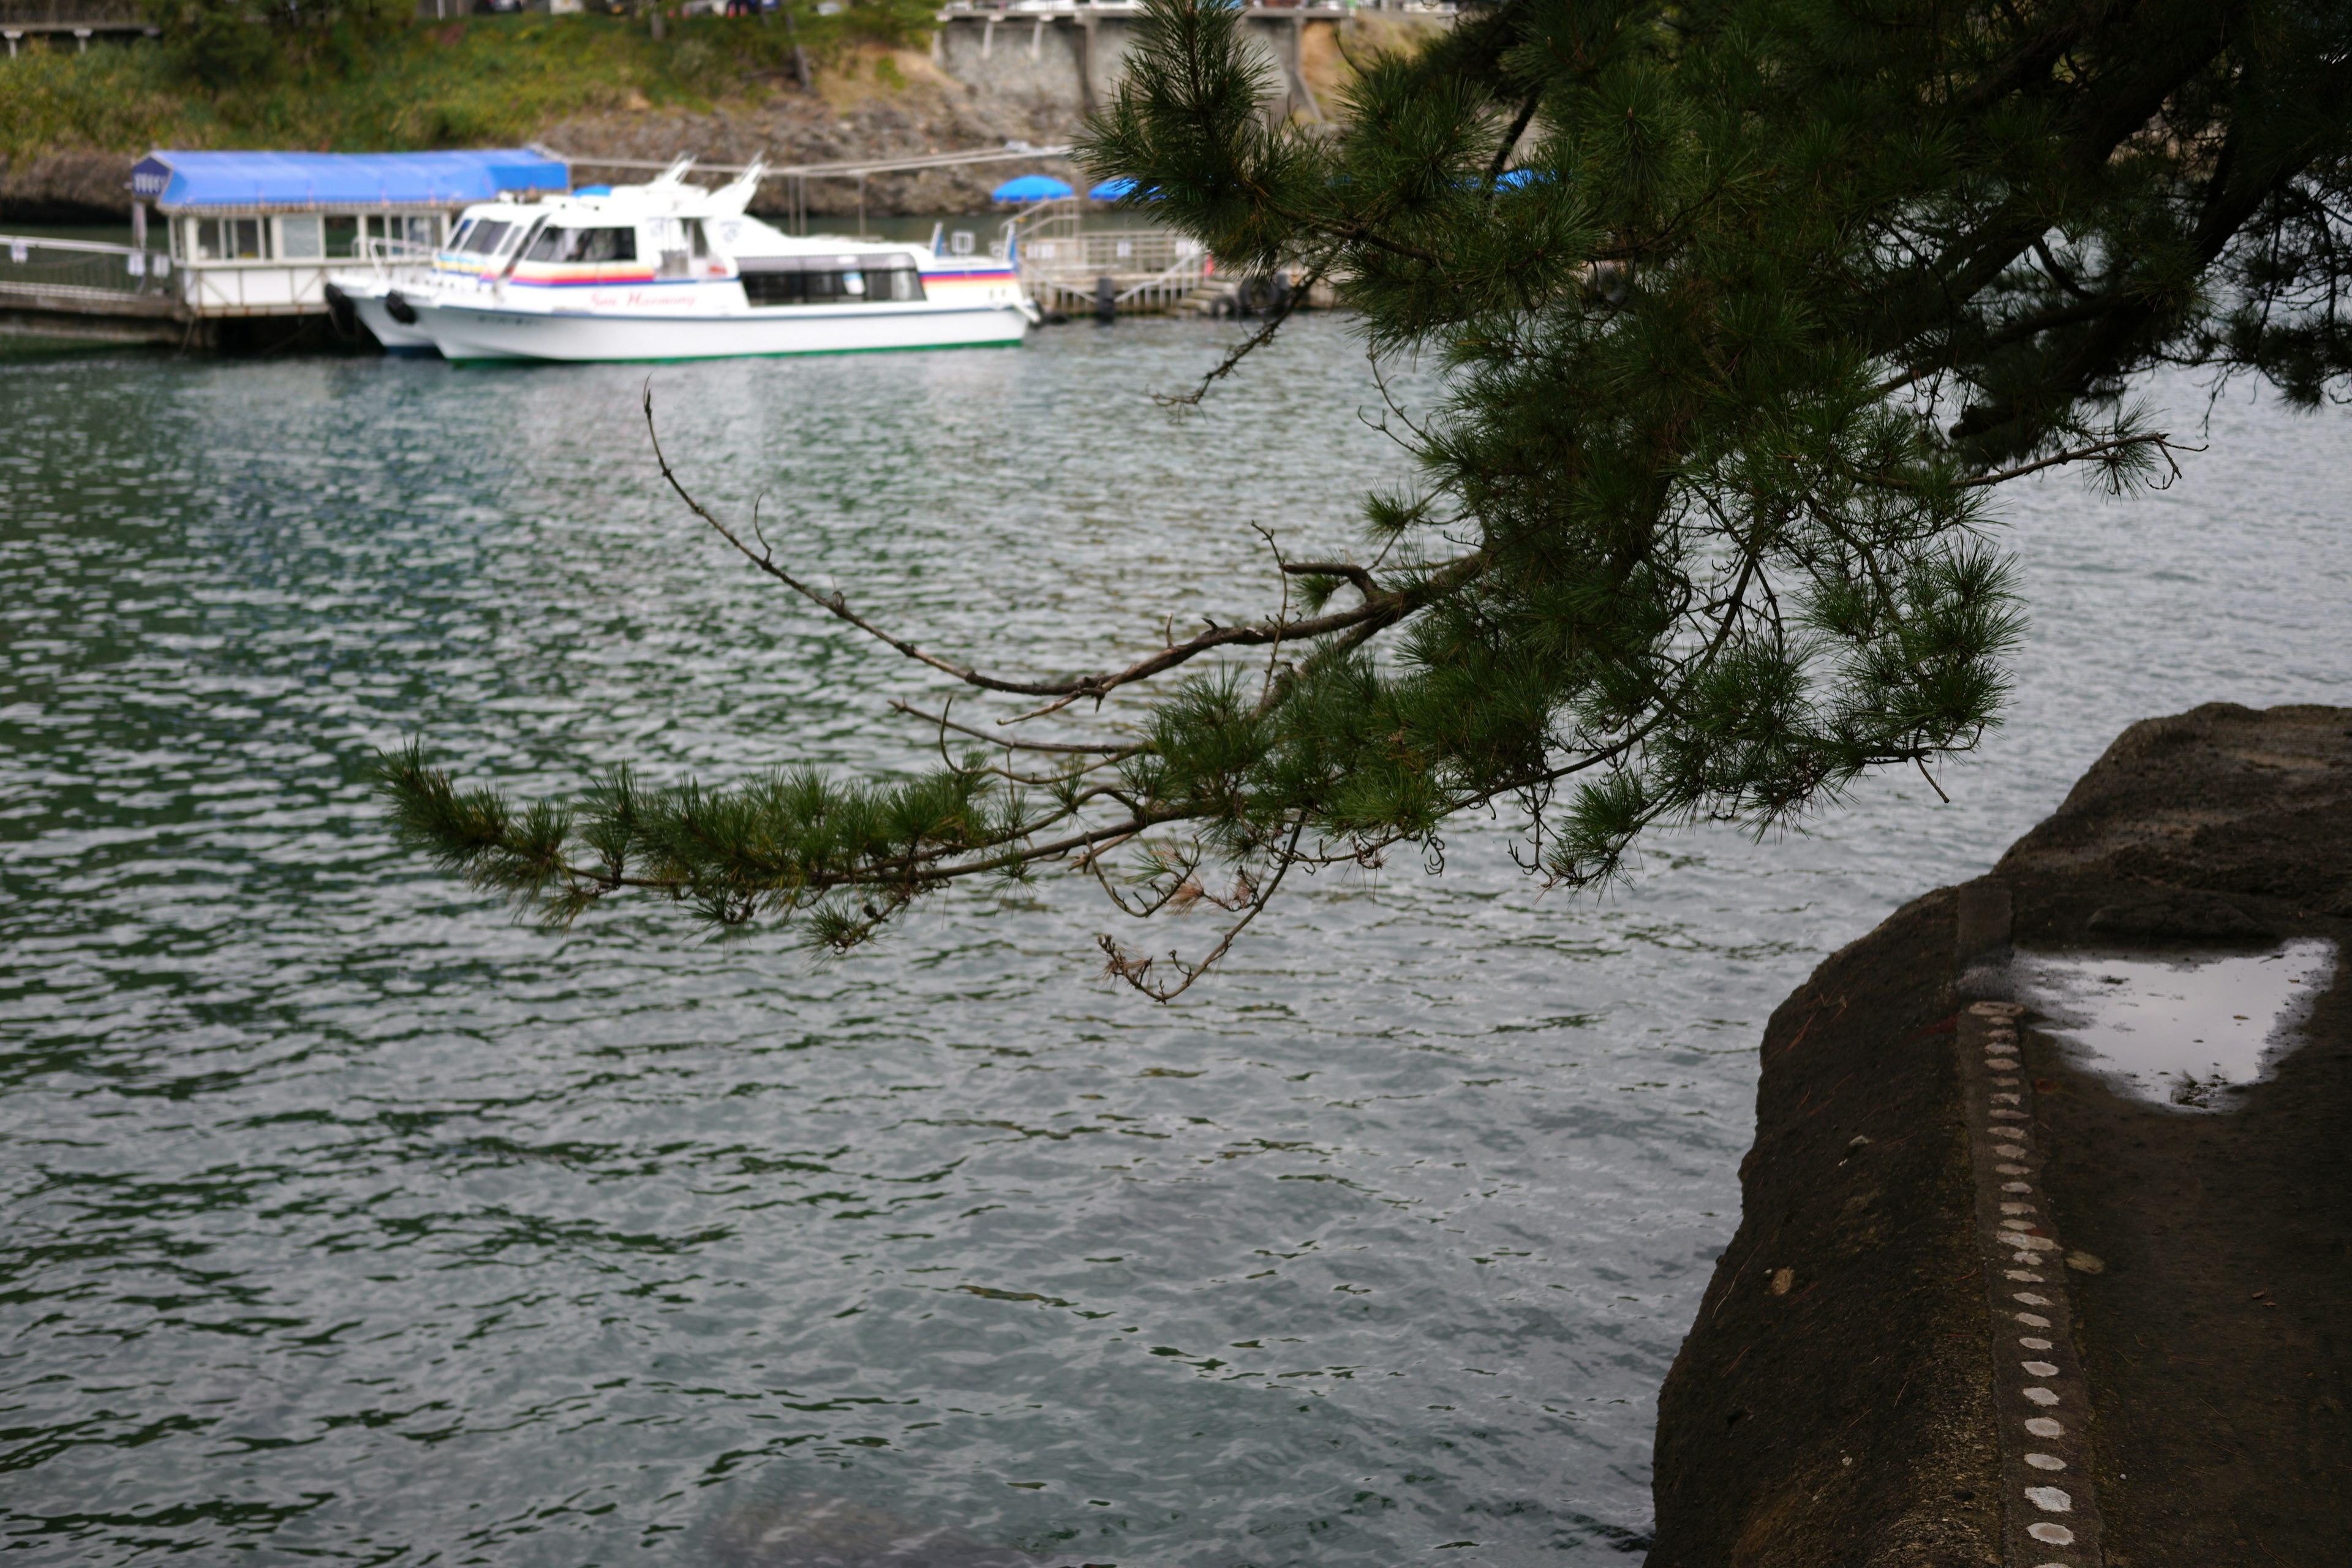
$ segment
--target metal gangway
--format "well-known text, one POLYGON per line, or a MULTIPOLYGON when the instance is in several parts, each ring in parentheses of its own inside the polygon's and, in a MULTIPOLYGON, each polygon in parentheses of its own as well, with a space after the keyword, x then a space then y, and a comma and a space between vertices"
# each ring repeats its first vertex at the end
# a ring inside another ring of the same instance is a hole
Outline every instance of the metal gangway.
POLYGON ((1097 227, 1087 226, 1086 201, 1075 195, 1037 203, 1013 220, 1016 261, 1024 290, 1043 309, 1067 313, 1099 313, 1107 306, 1117 314, 1169 313, 1200 290, 1215 271, 1214 260, 1199 241, 1158 226, 1097 227))

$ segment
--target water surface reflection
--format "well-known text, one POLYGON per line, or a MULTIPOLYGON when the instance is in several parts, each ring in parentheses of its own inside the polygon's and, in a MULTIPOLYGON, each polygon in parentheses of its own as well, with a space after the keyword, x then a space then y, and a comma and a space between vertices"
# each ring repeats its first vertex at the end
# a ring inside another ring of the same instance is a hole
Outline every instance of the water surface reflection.
MULTIPOLYGON (((515 788, 563 788, 615 758, 720 779, 800 757, 849 767, 914 760, 924 737, 879 721, 888 699, 938 689, 763 587, 679 516, 646 462, 635 369, 482 373, 392 362, 185 363, 124 357, 0 371, 0 1115, 5 1115, 6 1532, 34 1560, 688 1562, 712 1557, 728 1521, 808 1495, 1035 1554, 1149 1564, 1618 1562, 1646 1529, 1650 1400, 1734 1218, 1760 1019, 1815 961, 1917 891, 1976 870, 2053 803, 2125 719, 2218 697, 2254 702, 2336 696, 2352 534, 2342 527, 2340 426, 2229 406, 2185 485, 2133 510, 2050 484, 2023 499, 2017 532, 2038 615, 2016 722, 1945 807, 1894 779, 1806 841, 1669 840, 1635 887, 1598 903, 1538 898, 1512 874, 1499 830, 1464 824, 1445 875, 1311 881, 1217 983, 1161 1011, 1095 980, 1091 937, 1113 917, 1075 888, 944 902, 879 958, 814 968, 771 934, 711 946, 660 910, 615 911, 560 937, 520 929, 390 847, 359 780, 367 749, 412 732, 515 788)), ((1401 458, 1349 414, 1374 397, 1339 323, 1315 321, 1196 422, 1172 426, 1145 401, 1209 362, 1210 331, 1182 322, 1060 330, 1020 352, 660 367, 653 379, 673 458, 715 504, 761 512, 780 549, 940 647, 1060 668, 1264 600, 1262 521, 1301 550, 1346 540, 1354 498, 1401 458)))

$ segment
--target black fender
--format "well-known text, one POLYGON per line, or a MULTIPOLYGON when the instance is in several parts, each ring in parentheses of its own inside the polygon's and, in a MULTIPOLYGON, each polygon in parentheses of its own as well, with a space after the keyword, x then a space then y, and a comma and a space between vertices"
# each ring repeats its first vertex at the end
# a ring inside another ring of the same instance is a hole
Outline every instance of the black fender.
POLYGON ((404 325, 414 325, 418 320, 415 310, 399 289, 394 289, 387 292, 384 302, 387 313, 393 320, 404 325))
POLYGON ((350 339, 359 336, 359 323, 353 305, 347 294, 331 282, 324 286, 324 299, 331 325, 340 337, 350 339))

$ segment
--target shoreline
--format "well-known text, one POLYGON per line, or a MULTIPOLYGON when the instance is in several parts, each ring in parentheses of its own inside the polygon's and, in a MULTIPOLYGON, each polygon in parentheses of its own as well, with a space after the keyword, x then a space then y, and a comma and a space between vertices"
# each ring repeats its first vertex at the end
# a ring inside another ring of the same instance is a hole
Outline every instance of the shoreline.
POLYGON ((2339 980, 2307 1010, 2302 1043, 2216 1112, 2130 1096, 2011 992, 2009 947, 2194 955, 2319 937, 2352 948, 2352 708, 2212 706, 2131 726, 1987 879, 1925 895, 1822 963, 1767 1024, 1755 1143, 1742 1166, 1743 1214, 1660 1396, 1653 1568, 1725 1564, 2295 1565, 2332 1561, 2352 1507, 2352 1346, 2339 1327, 2352 1288, 2352 1161, 2340 1131, 2352 1112, 2352 990, 2339 980))

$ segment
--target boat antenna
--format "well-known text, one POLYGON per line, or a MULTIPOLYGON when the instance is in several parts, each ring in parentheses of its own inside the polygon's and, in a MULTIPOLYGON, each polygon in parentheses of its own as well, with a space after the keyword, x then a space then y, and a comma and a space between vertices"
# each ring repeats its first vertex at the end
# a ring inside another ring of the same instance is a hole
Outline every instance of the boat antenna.
POLYGON ((713 192, 710 198, 711 206, 720 211, 740 214, 747 209, 768 169, 764 160, 756 159, 733 181, 713 192))

